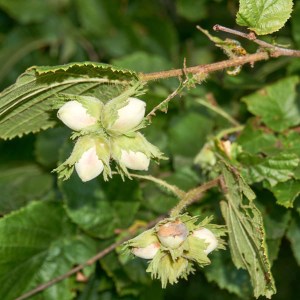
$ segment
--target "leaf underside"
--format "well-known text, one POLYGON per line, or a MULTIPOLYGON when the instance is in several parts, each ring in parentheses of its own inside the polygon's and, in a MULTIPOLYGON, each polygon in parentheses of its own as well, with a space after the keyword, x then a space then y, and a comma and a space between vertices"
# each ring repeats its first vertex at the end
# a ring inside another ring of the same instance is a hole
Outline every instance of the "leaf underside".
POLYGON ((276 291, 273 278, 271 273, 265 240, 265 232, 261 213, 256 207, 253 202, 255 196, 251 190, 246 184, 241 176, 233 173, 230 167, 224 165, 222 169, 225 183, 227 190, 226 196, 227 201, 221 201, 221 209, 229 231, 229 244, 234 264, 238 268, 246 269, 250 275, 255 297, 264 296, 270 298, 276 291))
POLYGON ((114 67, 106 64, 90 62, 84 62, 80 63, 72 63, 64 65, 51 67, 32 67, 26 70, 17 80, 15 84, 9 87, 0 94, 0 138, 5 139, 11 139, 15 137, 30 133, 34 133, 55 126, 57 118, 52 110, 53 100, 61 93, 94 96, 105 102, 120 94, 129 86, 138 81, 138 77, 136 73, 131 71, 114 67))

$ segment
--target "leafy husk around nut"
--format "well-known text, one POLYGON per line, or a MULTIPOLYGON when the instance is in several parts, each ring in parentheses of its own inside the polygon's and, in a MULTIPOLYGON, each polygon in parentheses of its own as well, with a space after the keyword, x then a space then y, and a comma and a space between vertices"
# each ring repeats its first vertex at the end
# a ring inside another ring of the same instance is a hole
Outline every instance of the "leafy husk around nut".
POLYGON ((199 223, 198 221, 199 217, 192 217, 187 214, 183 214, 173 218, 167 218, 156 224, 156 226, 144 232, 133 239, 125 242, 123 251, 128 254, 131 253, 133 248, 141 247, 145 247, 153 243, 160 243, 159 249, 149 263, 149 265, 146 271, 151 273, 152 278, 159 279, 164 289, 168 283, 173 284, 178 282, 178 280, 182 278, 187 279, 188 275, 194 272, 195 268, 193 267, 196 265, 203 267, 211 263, 205 251, 208 245, 203 239, 200 239, 192 235, 194 231, 200 228, 206 228, 213 232, 218 241, 217 249, 225 249, 225 243, 221 238, 226 234, 226 230, 224 226, 220 225, 211 224, 212 217, 208 217, 199 223), (175 248, 173 243, 170 248, 168 244, 162 243, 157 233, 163 233, 166 237, 168 234, 168 228, 172 236, 183 233, 181 241, 175 248), (171 226, 165 226, 171 223, 171 226))

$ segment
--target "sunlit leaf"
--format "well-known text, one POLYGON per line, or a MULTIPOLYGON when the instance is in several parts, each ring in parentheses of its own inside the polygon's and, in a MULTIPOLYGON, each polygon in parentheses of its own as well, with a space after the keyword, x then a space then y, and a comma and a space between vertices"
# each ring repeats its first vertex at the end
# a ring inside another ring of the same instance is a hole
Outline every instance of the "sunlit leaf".
POLYGON ((251 30, 260 35, 269 34, 279 30, 286 22, 290 17, 292 10, 293 4, 293 0, 239 0, 239 10, 237 14, 236 22, 242 26, 247 26, 251 30))

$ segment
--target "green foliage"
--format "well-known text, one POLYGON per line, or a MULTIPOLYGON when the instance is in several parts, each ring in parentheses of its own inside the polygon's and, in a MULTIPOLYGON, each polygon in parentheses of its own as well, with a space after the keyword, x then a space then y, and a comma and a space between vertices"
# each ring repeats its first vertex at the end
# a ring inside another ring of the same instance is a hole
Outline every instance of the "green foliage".
POLYGON ((120 178, 115 178, 107 182, 101 182, 93 181, 84 183, 74 174, 68 181, 60 182, 60 188, 64 196, 67 213, 73 222, 93 236, 104 238, 108 238, 113 236, 116 229, 126 228, 130 226, 134 219, 140 204, 140 191, 137 183, 133 181, 129 181, 124 184, 120 178))
POLYGON ((250 297, 252 293, 250 282, 249 274, 245 270, 241 269, 237 269, 232 262, 230 254, 228 252, 224 253, 218 252, 212 256, 213 263, 205 268, 205 274, 209 282, 216 282, 221 289, 226 289, 230 292, 235 294, 242 299, 246 299, 250 297))
MULTIPOLYGON (((228 250, 209 253, 210 266, 196 270, 189 278, 163 290, 157 280, 152 280, 146 271, 149 264, 146 260, 124 258, 119 249, 104 256, 97 263, 37 294, 31 299, 68 299, 85 300, 108 299, 139 300, 190 299, 251 299, 260 295, 270 296, 274 293, 273 274, 278 291, 271 298, 276 300, 297 298, 300 260, 299 224, 300 165, 299 60, 285 57, 275 58, 242 69, 236 77, 224 72, 213 73, 195 88, 181 89, 179 95, 168 102, 168 114, 158 111, 142 134, 170 158, 159 165, 151 163, 148 174, 123 181, 117 174, 107 183, 99 178, 83 184, 75 175, 63 183, 51 171, 71 153, 70 132, 56 117, 59 101, 68 94, 94 96, 105 102, 140 82, 138 72, 152 72, 217 62, 236 55, 236 46, 252 54, 257 50, 250 41, 241 45, 242 40, 223 40, 224 34, 213 36, 207 31, 200 32, 194 28, 198 24, 209 31, 216 23, 233 28, 236 12, 238 23, 261 35, 272 33, 286 24, 283 30, 266 40, 275 45, 291 45, 292 49, 300 46, 299 4, 296 0, 291 22, 286 22, 291 13, 292 0, 247 0, 233 1, 212 0, 208 1, 169 1, 43 0, 0 0, 0 86, 3 91, 0 98, 0 298, 10 300, 64 273, 130 233, 139 233, 147 222, 166 216, 179 200, 166 188, 154 182, 162 180, 180 189, 182 195, 219 175, 218 160, 226 161, 223 171, 225 184, 197 196, 187 208, 189 215, 214 216, 214 224, 227 224, 229 231, 228 250)), ((148 91, 140 97, 146 102, 148 112, 165 100, 180 84, 177 77, 169 80, 154 81, 147 84, 148 91)))
POLYGON ((243 98, 247 105, 249 111, 255 115, 261 118, 264 123, 271 129, 275 131, 282 131, 287 129, 292 126, 298 125, 300 122, 300 114, 297 102, 297 98, 296 87, 299 82, 299 77, 291 77, 280 81, 261 90, 256 93, 243 98))
MULTIPOLYGON (((33 202, 25 208, 4 217, 0 221, 0 237, 1 241, 0 250, 1 261, 0 276, 1 280, 0 295, 2 299, 14 299, 38 284, 49 280, 67 271, 75 264, 83 262, 95 253, 96 249, 96 245, 91 238, 90 238, 79 233, 75 225, 69 221, 61 205, 54 202, 33 202)), ((74 295, 70 290, 72 279, 60 283, 43 292, 37 299, 72 299, 74 295)))
POLYGON ((248 182, 252 183, 255 182, 259 182, 265 180, 271 185, 271 187, 275 185, 279 182, 283 182, 289 180, 293 175, 293 170, 298 166, 299 162, 299 158, 294 154, 281 154, 268 157, 268 158, 256 156, 252 156, 248 154, 244 153, 243 155, 240 155, 239 160, 244 166, 243 174, 247 177, 248 182))
POLYGON ((251 277, 251 281, 254 291, 254 296, 257 298, 262 295, 270 298, 276 291, 270 268, 265 240, 266 238, 263 223, 262 215, 253 202, 255 196, 249 186, 245 183, 243 178, 233 172, 229 166, 223 165, 222 170, 226 191, 227 202, 223 201, 221 203, 222 212, 229 230, 229 244, 233 261, 236 267, 246 269, 251 277))
POLYGON ((52 67, 32 67, 20 76, 15 84, 3 91, 0 95, 1 102, 0 107, 0 137, 4 139, 9 139, 33 132, 34 133, 54 126, 56 122, 51 114, 56 99, 60 93, 69 94, 93 96, 98 98, 105 102, 117 96, 134 82, 138 80, 137 75, 133 72, 125 70, 99 63, 84 62, 86 63, 72 63, 67 65, 52 67))
POLYGON ((45 172, 35 164, 25 164, 23 165, 5 165, 0 167, 0 188, 1 192, 0 197, 0 213, 3 215, 19 208, 34 200, 44 200, 54 195, 51 192, 53 179, 49 174, 45 172))
POLYGON ((51 129, 42 132, 38 134, 35 144, 35 151, 36 159, 39 164, 52 170, 56 165, 59 159, 59 151, 61 146, 69 137, 70 132, 67 128, 59 127, 51 129))
POLYGON ((277 200, 278 198, 277 203, 286 207, 287 208, 293 207, 293 204, 295 200, 300 193, 300 181, 298 180, 292 179, 287 182, 278 183, 273 187, 269 188, 276 198, 277 200))
MULTIPOLYGON (((276 133, 265 127, 256 119, 250 119, 248 123, 237 140, 238 145, 242 146, 243 151, 237 155, 237 160, 242 166, 242 172, 249 182, 263 182, 264 187, 271 191, 277 199, 277 203, 286 207, 286 208, 293 207, 293 204, 299 193, 299 161, 300 157, 299 144, 299 134, 293 130, 286 130, 281 133, 276 133)), ((271 125, 267 125, 271 128, 273 124, 271 121, 271 125)), ((299 102, 295 100, 295 105, 299 102)))
POLYGON ((177 116, 173 118, 169 131, 169 135, 170 145, 171 151, 176 153, 176 156, 174 158, 176 161, 176 167, 180 168, 184 166, 188 158, 192 161, 194 157, 198 151, 203 145, 205 141, 204 137, 206 133, 210 131, 213 124, 210 119, 206 116, 198 113, 190 112, 181 117, 177 116))
POLYGON ((242 26, 246 26, 253 31, 259 35, 263 35, 272 33, 282 28, 291 15, 293 4, 292 0, 254 0, 240 0, 239 3, 240 3, 239 10, 237 14, 236 22, 242 26))

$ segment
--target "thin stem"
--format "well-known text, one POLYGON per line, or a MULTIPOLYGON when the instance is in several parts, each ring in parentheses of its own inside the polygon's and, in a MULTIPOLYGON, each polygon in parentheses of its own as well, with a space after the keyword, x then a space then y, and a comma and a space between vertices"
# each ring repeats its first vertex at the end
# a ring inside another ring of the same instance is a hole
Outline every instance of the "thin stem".
POLYGON ((203 193, 204 192, 210 189, 219 185, 220 180, 221 176, 220 176, 216 178, 208 182, 207 182, 200 186, 187 192, 184 198, 172 209, 170 213, 170 217, 175 217, 179 215, 183 210, 185 207, 191 204, 199 199, 203 193))
POLYGON ((150 73, 140 73, 139 76, 140 80, 145 81, 149 81, 153 80, 169 78, 174 77, 178 77, 182 76, 186 74, 208 74, 216 71, 221 70, 232 67, 239 66, 249 63, 253 63, 257 61, 266 60, 270 58, 269 54, 266 52, 258 52, 258 53, 247 55, 242 57, 238 57, 210 64, 204 65, 200 65, 183 69, 178 69, 158 72, 150 73))
POLYGON ((154 116, 155 116, 156 111, 160 109, 164 106, 169 102, 177 95, 182 91, 186 84, 188 80, 184 80, 186 81, 180 83, 180 84, 166 99, 161 102, 155 107, 150 111, 146 117, 149 120, 151 120, 151 117, 154 116))
POLYGON ((154 182, 155 183, 162 187, 166 188, 167 190, 171 192, 177 197, 180 199, 186 195, 186 192, 183 191, 176 186, 172 185, 161 179, 159 179, 149 175, 141 175, 129 173, 131 174, 129 174, 131 177, 143 179, 154 182))
POLYGON ((217 24, 212 28, 216 31, 221 31, 229 33, 234 35, 239 36, 252 41, 257 44, 264 48, 267 48, 275 51, 271 53, 272 58, 273 57, 282 56, 289 56, 300 57, 300 51, 291 49, 282 48, 264 41, 257 38, 254 32, 246 33, 223 26, 217 24))
POLYGON ((197 99, 196 102, 206 107, 211 110, 220 115, 227 120, 228 120, 228 122, 235 126, 239 126, 240 125, 238 121, 237 121, 233 118, 226 112, 217 106, 210 103, 202 99, 197 99))
POLYGON ((300 57, 300 50, 288 49, 276 46, 261 40, 257 39, 253 31, 248 34, 219 25, 215 25, 213 30, 218 30, 226 32, 245 38, 254 42, 259 45, 264 49, 266 49, 269 51, 263 51, 255 53, 218 62, 206 65, 200 65, 192 67, 178 69, 165 71, 150 73, 139 73, 140 80, 144 81, 148 81, 161 79, 175 77, 180 77, 184 75, 191 74, 208 74, 216 71, 239 66, 249 63, 253 65, 254 62, 271 59, 269 58, 274 57, 286 56, 295 57, 300 57))
POLYGON ((93 264, 98 260, 103 257, 127 240, 128 239, 123 239, 125 240, 122 240, 112 244, 108 247, 104 249, 93 257, 87 261, 83 263, 72 269, 66 273, 51 280, 43 284, 42 284, 30 291, 15 299, 18 300, 23 300, 28 298, 44 290, 58 282, 59 282, 67 278, 81 270, 85 267, 93 264))

